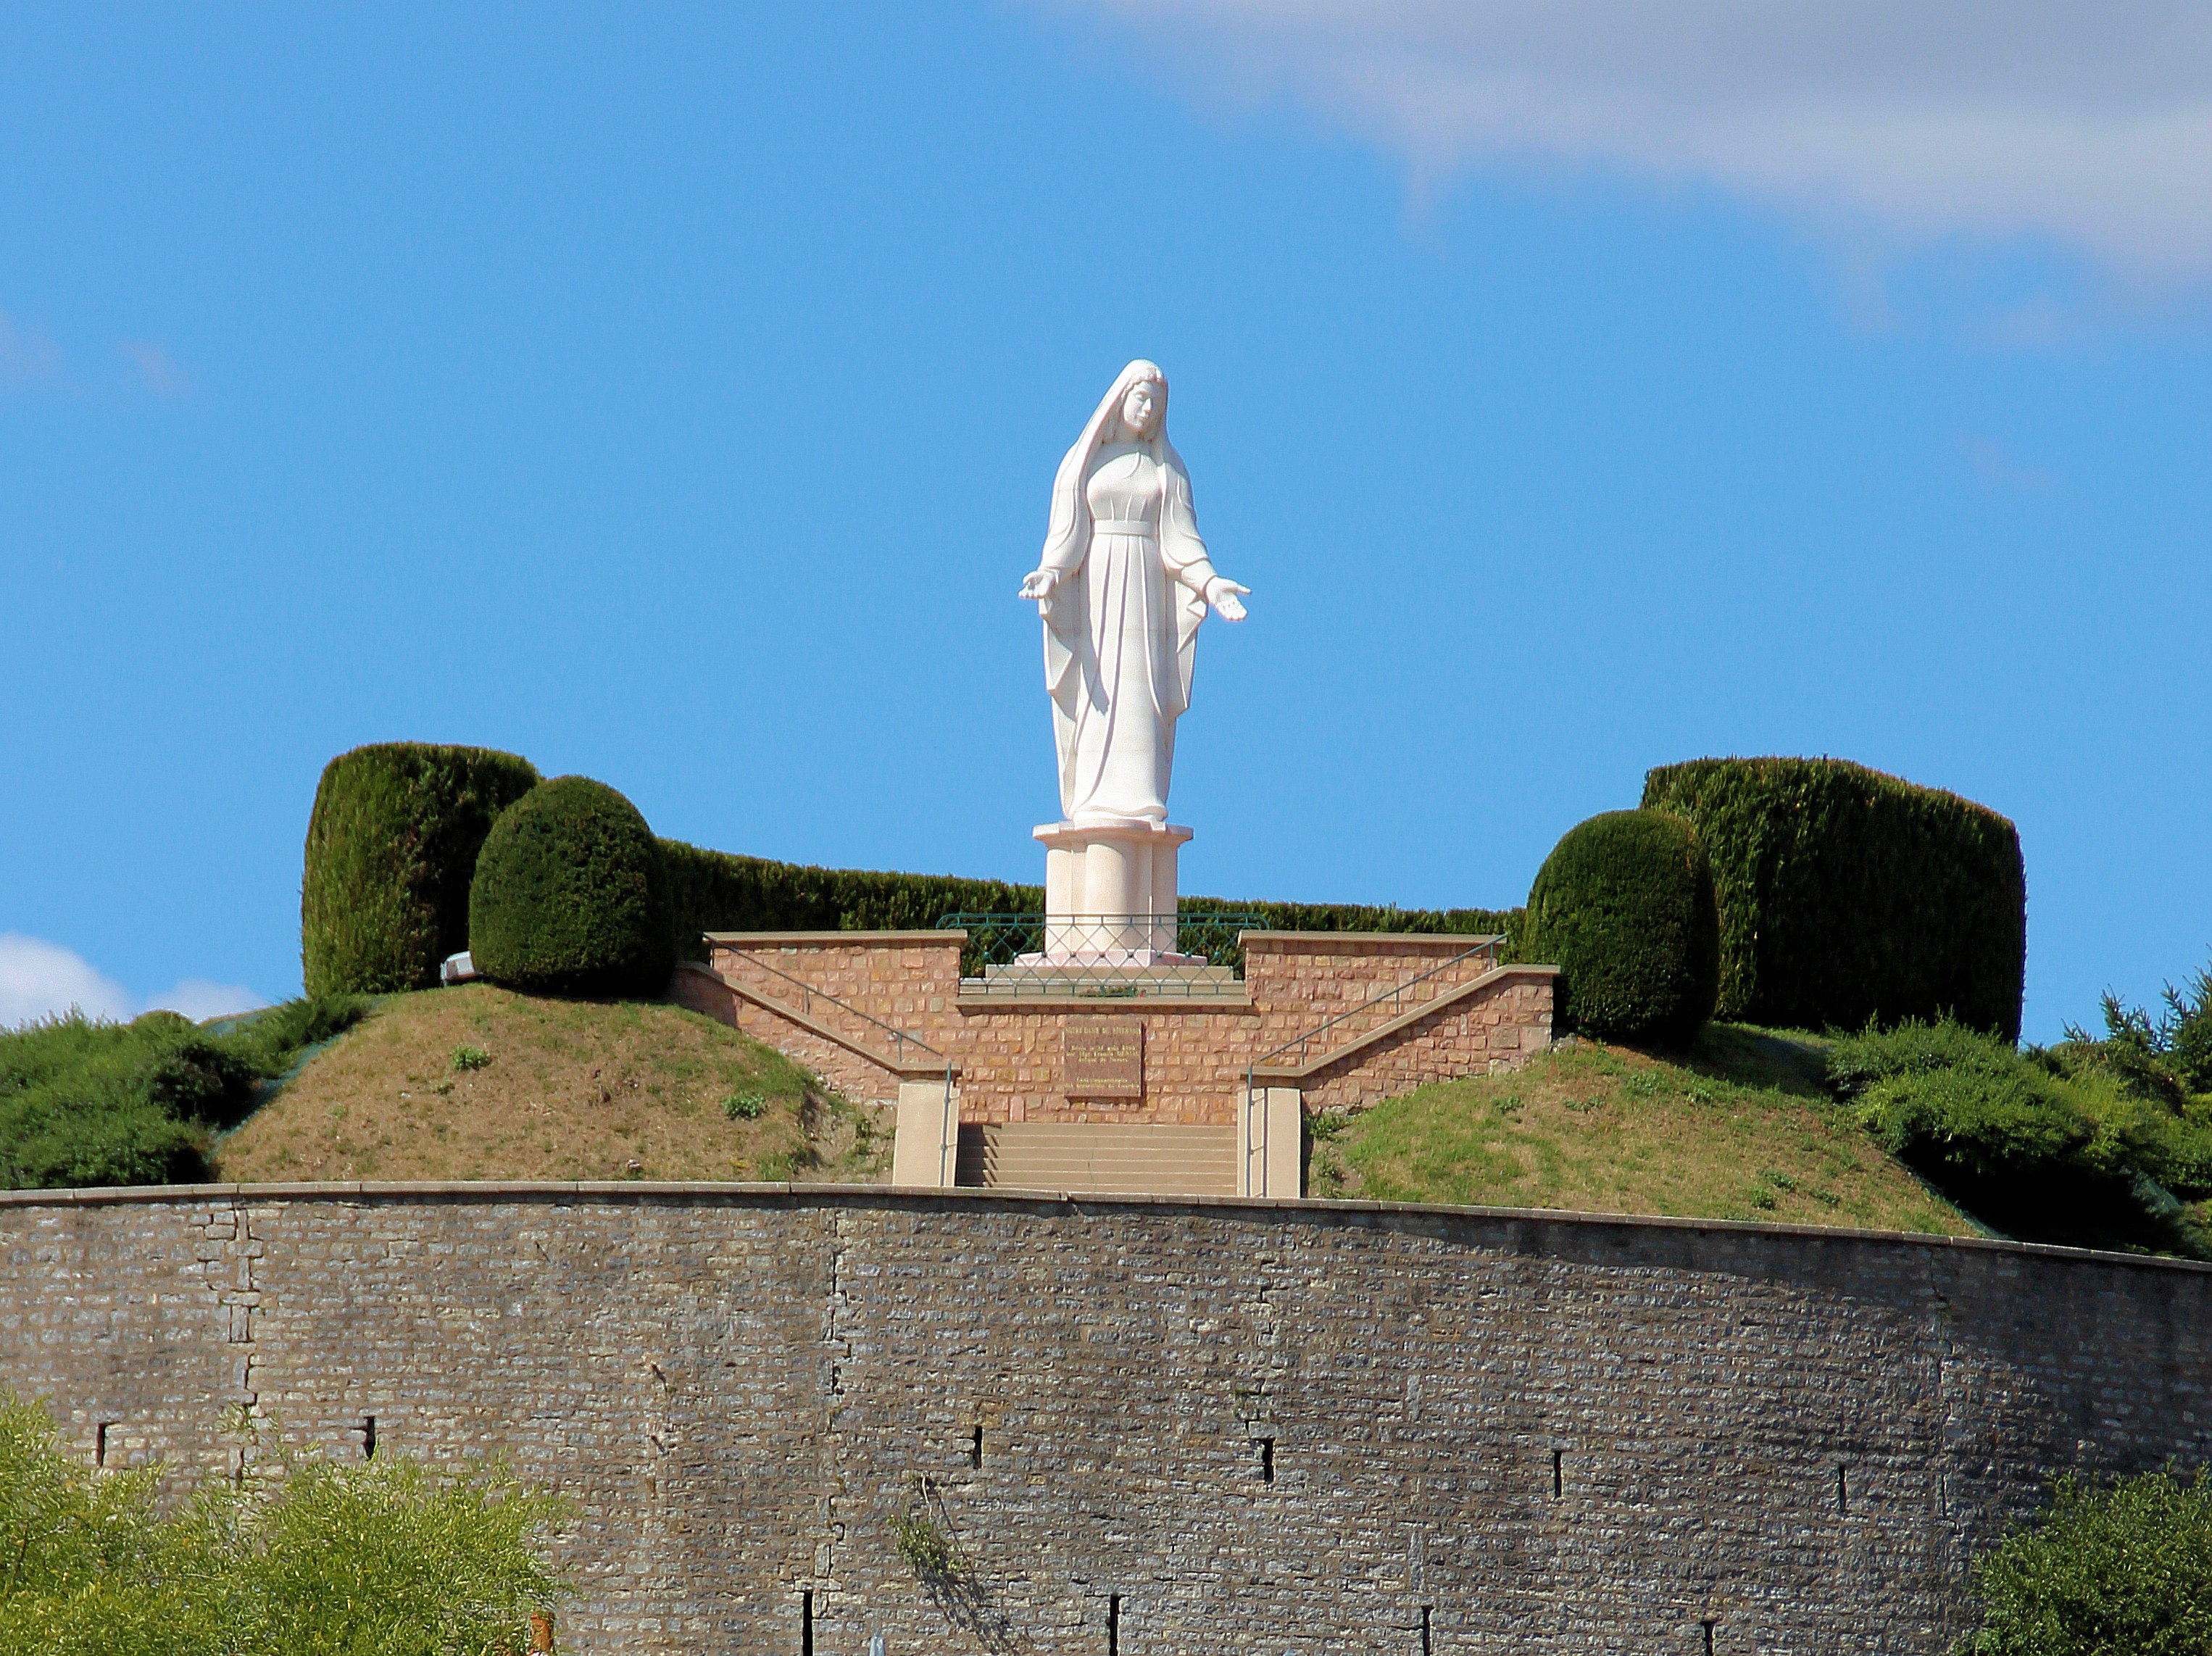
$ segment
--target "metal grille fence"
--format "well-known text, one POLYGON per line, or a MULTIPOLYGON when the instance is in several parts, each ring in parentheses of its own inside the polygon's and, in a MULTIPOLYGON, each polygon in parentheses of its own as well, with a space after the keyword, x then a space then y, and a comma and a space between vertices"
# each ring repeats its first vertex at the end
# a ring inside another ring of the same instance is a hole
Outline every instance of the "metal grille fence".
POLYGON ((1267 917, 1250 912, 1182 912, 1173 917, 1104 914, 1048 917, 1040 914, 956 913, 941 919, 939 928, 967 931, 961 966, 963 995, 1070 994, 1116 998, 1155 996, 1199 997, 1236 993, 1244 966, 1240 932, 1267 928, 1267 917))

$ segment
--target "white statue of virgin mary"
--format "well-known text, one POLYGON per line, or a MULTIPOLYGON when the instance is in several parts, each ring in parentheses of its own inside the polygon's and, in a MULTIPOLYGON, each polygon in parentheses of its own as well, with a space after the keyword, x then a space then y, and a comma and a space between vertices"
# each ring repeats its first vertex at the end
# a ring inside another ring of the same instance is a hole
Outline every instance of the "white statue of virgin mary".
POLYGON ((1184 464, 1165 434, 1167 385, 1154 363, 1139 359, 1124 368, 1060 465, 1054 485, 1048 531, 1038 567, 1022 582, 1020 597, 1038 602, 1042 622, 1047 686, 1054 708, 1063 818, 1069 822, 1133 821, 1165 823, 1176 719, 1189 704, 1195 634, 1210 605, 1227 621, 1242 621, 1246 587, 1217 575, 1196 527, 1191 487, 1184 464))

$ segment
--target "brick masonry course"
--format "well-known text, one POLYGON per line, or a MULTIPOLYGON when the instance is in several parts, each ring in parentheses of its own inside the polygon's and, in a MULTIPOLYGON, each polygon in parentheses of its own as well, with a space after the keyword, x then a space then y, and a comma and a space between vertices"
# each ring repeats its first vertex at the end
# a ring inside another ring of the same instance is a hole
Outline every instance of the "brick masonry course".
POLYGON ((1431 1082, 1517 1068, 1552 1042, 1553 968, 1513 968, 1479 990, 1459 994, 1492 970, 1464 937, 1390 934, 1254 932, 1243 935, 1247 971, 1240 1000, 1073 998, 1015 1004, 963 999, 958 969, 963 932, 709 934, 710 969, 679 968, 671 997, 778 1048, 854 1099, 896 1099, 902 1074, 886 1025, 924 1042, 935 1056, 908 1048, 908 1078, 950 1065, 957 1068, 961 1122, 992 1125, 1030 1121, 1235 1125, 1249 1064, 1301 1065, 1406 1022, 1303 1081, 1310 1107, 1354 1108, 1431 1082), (1144 1093, 1133 1100, 1069 1098, 1060 1074, 1066 1019, 1123 1018, 1143 1026, 1144 1093), (734 984, 806 1017, 802 1023, 732 989, 734 984), (1403 984, 1403 998, 1373 1000, 1403 984), (1310 1046, 1282 1047, 1312 1034, 1310 1046))
POLYGON ((48 1404, 88 1459, 105 1424, 109 1460, 229 1473, 279 1447, 358 1458, 371 1416, 380 1450, 444 1460, 495 1453, 576 1503, 560 1556, 580 1591, 561 1616, 564 1652, 794 1653, 810 1592, 817 1653, 907 1652, 1106 1652, 1109 1608, 1126 1656, 1198 1651, 1415 1653, 1431 1651, 1650 1652, 1719 1653, 1941 1652, 1965 1623, 1964 1569, 2069 1465, 2129 1471, 2212 1453, 2212 1270, 1984 1242, 1692 1222, 1382 1205, 631 1185, 265 1186, 0 1196, 0 1379, 48 1404), (968 1564, 957 1582, 921 1581, 892 1544, 889 1521, 925 1502, 968 1564))

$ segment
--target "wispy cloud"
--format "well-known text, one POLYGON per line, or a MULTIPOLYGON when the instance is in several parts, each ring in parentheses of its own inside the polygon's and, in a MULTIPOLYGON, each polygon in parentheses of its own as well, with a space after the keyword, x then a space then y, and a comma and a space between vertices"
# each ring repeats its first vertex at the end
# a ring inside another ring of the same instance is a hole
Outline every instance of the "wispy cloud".
POLYGON ((18 323, 4 312, 0 312, 0 391, 14 387, 40 386, 58 383, 62 377, 64 361, 60 348, 42 332, 18 323))
POLYGON ((1968 434, 1960 437, 1959 445, 1979 482, 1987 488, 2022 490, 2035 493, 2048 493, 2056 484, 2051 474, 2045 470, 2016 463, 2002 445, 1989 438, 1968 434))
POLYGON ((1689 0, 1658 6, 1644 0, 1044 0, 1138 25, 1148 62, 1170 65, 1203 100, 1288 93, 1353 130, 1401 150, 1425 172, 1520 158, 1588 164, 1661 180, 1696 180, 1822 219, 1842 215, 1911 243, 1949 238, 2045 238, 2076 250, 2127 283, 2156 287, 2212 280, 2212 27, 2200 0, 1958 0, 1936 7, 1905 0, 1689 0))
POLYGON ((146 388, 159 396, 173 397, 187 394, 191 381, 164 345, 151 342, 124 342, 118 347, 121 355, 136 367, 146 388))
POLYGON ((77 1009, 93 1019, 127 1020, 149 1010, 167 1009, 198 1021, 265 1005, 268 1000, 247 987, 193 979, 142 1001, 132 997, 118 981, 96 969, 74 951, 45 940, 15 933, 0 933, 0 1030, 77 1009))

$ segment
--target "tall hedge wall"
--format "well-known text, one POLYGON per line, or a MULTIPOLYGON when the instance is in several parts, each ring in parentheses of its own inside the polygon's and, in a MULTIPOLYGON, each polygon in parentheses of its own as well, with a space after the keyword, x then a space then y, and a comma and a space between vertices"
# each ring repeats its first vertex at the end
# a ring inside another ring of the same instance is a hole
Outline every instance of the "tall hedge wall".
POLYGON ((441 959, 468 946, 468 894, 478 851, 498 814, 536 785, 538 774, 526 759, 480 748, 397 743, 362 747, 331 760, 322 774, 307 828, 301 898, 301 948, 306 993, 380 992, 434 985, 441 959))
POLYGON ((1847 761, 1820 758, 1705 759, 1649 771, 1642 804, 1679 813, 1693 822, 1711 859, 1721 919, 1721 981, 1717 1017, 1787 1027, 1846 1028, 1951 1014, 1960 1022, 2014 1041, 2020 1032, 2026 946, 2024 866, 2014 824, 1995 812, 1948 792, 1922 787, 1847 761))
MULTIPOLYGON (((703 960, 702 931, 927 929, 956 913, 1036 913, 1045 907, 1042 886, 898 872, 823 869, 708 850, 673 840, 661 840, 675 917, 678 957, 703 960)), ((1369 906, 1286 904, 1186 897, 1179 904, 1184 911, 1256 913, 1272 929, 1482 934, 1504 932, 1518 940, 1522 910, 1413 911, 1369 906)))
POLYGON ((1182 897, 1177 905, 1183 913, 1232 912, 1257 914, 1269 929, 1301 931, 1395 932, 1452 935, 1506 935, 1504 959, 1524 960, 1525 907, 1500 911, 1486 909, 1415 910, 1375 905, 1315 904, 1182 897))
POLYGON ((961 912, 1027 913, 1042 909, 1043 887, 952 877, 823 868, 713 851, 665 838, 661 842, 675 917, 677 955, 680 959, 704 959, 700 933, 708 931, 930 929, 945 915, 961 912))

